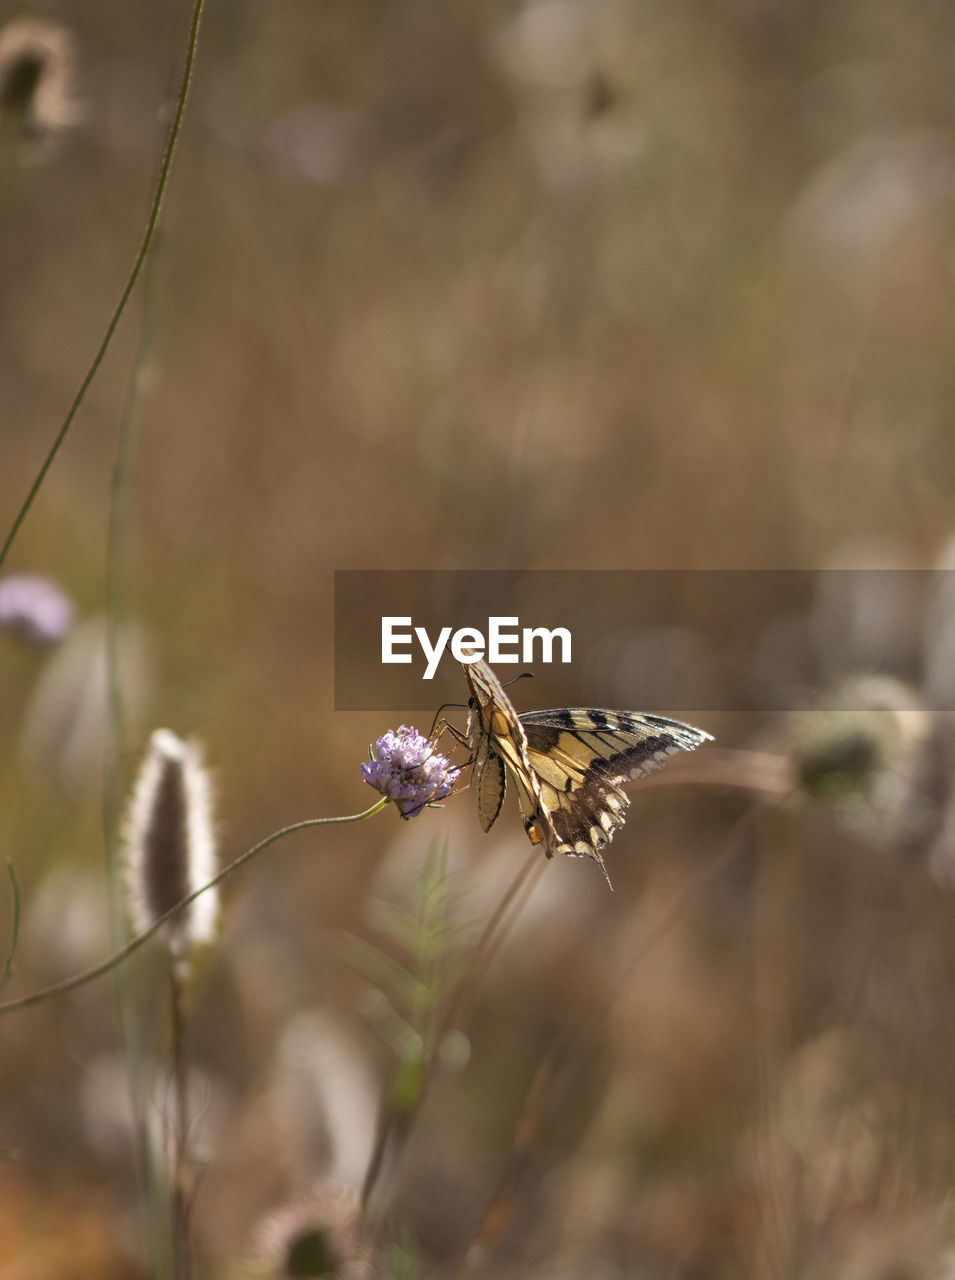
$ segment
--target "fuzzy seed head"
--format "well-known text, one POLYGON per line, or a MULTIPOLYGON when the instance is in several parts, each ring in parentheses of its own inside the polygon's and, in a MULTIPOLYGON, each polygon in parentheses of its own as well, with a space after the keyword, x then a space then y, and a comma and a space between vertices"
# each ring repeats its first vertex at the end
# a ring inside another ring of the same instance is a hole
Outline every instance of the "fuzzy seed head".
MULTIPOLYGON (((133 791, 125 828, 125 860, 131 924, 138 933, 148 928, 171 907, 210 880, 215 874, 215 847, 209 779, 196 744, 185 742, 165 728, 154 731, 133 791)), ((163 930, 173 954, 182 956, 199 943, 210 941, 214 933, 218 906, 217 889, 210 889, 169 921, 163 930)))

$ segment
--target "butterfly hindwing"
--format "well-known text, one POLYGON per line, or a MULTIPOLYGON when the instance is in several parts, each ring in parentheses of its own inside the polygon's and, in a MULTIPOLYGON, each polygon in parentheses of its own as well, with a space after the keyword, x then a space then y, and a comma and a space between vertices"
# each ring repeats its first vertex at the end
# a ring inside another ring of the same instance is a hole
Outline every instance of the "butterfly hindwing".
POLYGON ((594 856, 624 823, 629 798, 621 785, 649 774, 675 753, 696 748, 710 735, 674 720, 630 712, 578 708, 529 712, 519 717, 527 739, 529 763, 540 779, 542 800, 550 816, 556 839, 555 852, 581 856, 594 856))
POLYGON ((693 750, 711 737, 706 732, 665 717, 626 711, 574 708, 534 711, 519 716, 493 671, 480 659, 464 665, 471 694, 469 705, 468 738, 477 773, 479 813, 484 831, 490 830, 503 802, 507 772, 515 784, 526 831, 532 843, 542 845, 548 858, 556 853, 594 857, 607 875, 600 852, 624 823, 629 801, 622 784, 647 775, 677 752, 693 750))

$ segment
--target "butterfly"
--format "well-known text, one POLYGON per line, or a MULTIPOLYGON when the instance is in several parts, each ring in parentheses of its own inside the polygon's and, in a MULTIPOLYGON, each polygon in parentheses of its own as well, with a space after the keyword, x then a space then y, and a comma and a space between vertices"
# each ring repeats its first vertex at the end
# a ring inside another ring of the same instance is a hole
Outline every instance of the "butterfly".
POLYGON ((548 859, 556 853, 594 858, 611 884, 601 851, 624 824, 629 800, 621 784, 648 775, 676 752, 693 750, 713 737, 707 732, 672 719, 629 711, 568 708, 517 713, 497 676, 482 658, 463 663, 470 692, 467 727, 463 737, 470 749, 477 789, 479 820, 487 833, 501 810, 506 791, 508 773, 515 784, 526 833, 532 844, 541 845, 548 859))

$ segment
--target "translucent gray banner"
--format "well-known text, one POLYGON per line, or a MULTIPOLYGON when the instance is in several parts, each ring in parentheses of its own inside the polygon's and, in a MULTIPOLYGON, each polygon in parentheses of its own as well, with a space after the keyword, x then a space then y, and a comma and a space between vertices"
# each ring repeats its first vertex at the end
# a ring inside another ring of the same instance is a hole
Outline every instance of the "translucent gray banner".
POLYGON ((520 709, 562 704, 634 709, 677 715, 691 711, 775 711, 810 706, 823 694, 831 707, 850 676, 876 673, 904 680, 930 708, 955 708, 955 575, 945 570, 866 570, 806 571, 337 571, 335 577, 335 708, 345 711, 425 711, 466 697, 462 670, 450 651, 456 642, 480 648, 475 632, 489 645, 497 629, 499 660, 485 653, 505 682, 528 670, 535 678, 513 692, 520 709), (552 633, 551 662, 544 661, 548 633, 552 633), (530 632, 529 657, 521 650, 530 632))

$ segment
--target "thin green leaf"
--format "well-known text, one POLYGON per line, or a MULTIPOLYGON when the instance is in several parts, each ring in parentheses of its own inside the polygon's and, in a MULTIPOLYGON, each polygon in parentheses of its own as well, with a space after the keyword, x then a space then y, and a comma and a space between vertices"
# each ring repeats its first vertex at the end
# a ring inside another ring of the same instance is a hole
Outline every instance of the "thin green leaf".
POLYGON ((18 882, 13 864, 8 859, 7 868, 11 883, 13 907, 12 914, 11 940, 7 958, 0 979, 0 990, 3 989, 13 974, 16 950, 18 945, 21 908, 20 892, 18 882))
POLYGON ((416 1008, 422 999, 427 997, 427 989, 419 976, 375 946, 354 935, 349 935, 343 940, 347 958, 353 967, 389 997, 408 1010, 416 1008))
POLYGON ((458 940, 463 931, 461 925, 447 922, 443 916, 438 920, 423 923, 420 917, 390 903, 379 901, 371 905, 370 913, 374 927, 390 941, 410 955, 418 955, 421 950, 422 937, 429 939, 429 950, 438 947, 446 951, 453 945, 458 945, 458 940))

